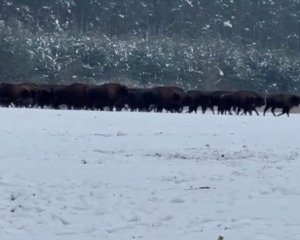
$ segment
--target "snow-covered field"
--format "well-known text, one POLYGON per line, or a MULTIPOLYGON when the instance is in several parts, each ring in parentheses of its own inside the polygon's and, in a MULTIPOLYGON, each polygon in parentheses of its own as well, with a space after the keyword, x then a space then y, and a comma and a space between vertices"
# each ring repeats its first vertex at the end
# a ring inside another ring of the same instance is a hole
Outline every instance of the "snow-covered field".
POLYGON ((16 239, 69 240, 109 239, 120 240, 128 239, 169 240, 179 239, 190 240, 217 240, 220 235, 226 240, 300 240, 300 115, 293 115, 289 118, 285 117, 275 118, 269 114, 265 117, 225 116, 202 115, 113 112, 65 111, 22 109, 0 109, 1 122, 0 129, 0 240, 16 239))

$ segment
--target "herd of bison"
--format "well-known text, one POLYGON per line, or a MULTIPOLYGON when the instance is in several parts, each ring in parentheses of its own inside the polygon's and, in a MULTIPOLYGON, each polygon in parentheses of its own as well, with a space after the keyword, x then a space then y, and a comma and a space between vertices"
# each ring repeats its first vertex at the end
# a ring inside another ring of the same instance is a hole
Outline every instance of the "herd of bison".
POLYGON ((149 88, 130 88, 124 85, 116 83, 108 83, 101 85, 90 85, 81 83, 77 83, 69 85, 47 84, 23 83, 0 83, 0 105, 3 107, 34 107, 58 109, 62 108, 73 109, 100 110, 106 109, 120 111, 124 109, 132 111, 150 111, 161 112, 164 110, 170 112, 182 112, 185 106, 189 113, 195 112, 200 108, 204 114, 208 108, 214 113, 216 108, 218 114, 232 114, 234 111, 237 115, 241 113, 245 115, 255 112, 258 116, 257 108, 264 107, 263 115, 269 108, 275 117, 285 114, 289 115, 290 109, 300 104, 300 96, 285 93, 277 94, 269 94, 264 96, 252 91, 225 91, 221 90, 208 92, 206 91, 194 90, 186 91, 182 88, 171 86, 161 86, 149 88), (276 108, 281 109, 281 113, 277 115, 274 112, 276 108))

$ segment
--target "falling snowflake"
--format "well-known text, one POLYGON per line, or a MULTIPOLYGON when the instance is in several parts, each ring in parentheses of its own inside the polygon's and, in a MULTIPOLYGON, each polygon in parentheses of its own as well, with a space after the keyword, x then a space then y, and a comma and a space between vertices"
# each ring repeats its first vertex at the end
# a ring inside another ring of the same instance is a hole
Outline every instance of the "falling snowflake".
POLYGON ((232 28, 233 27, 230 21, 225 21, 224 23, 223 21, 223 26, 226 27, 232 28))

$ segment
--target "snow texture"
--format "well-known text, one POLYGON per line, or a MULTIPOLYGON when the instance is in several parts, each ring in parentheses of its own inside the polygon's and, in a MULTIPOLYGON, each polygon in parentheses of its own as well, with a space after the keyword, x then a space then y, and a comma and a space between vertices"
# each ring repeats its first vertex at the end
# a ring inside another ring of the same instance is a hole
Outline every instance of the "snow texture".
POLYGON ((223 116, 204 115, 113 112, 65 111, 22 109, 0 109, 1 114, 0 189, 0 239, 41 239, 46 240, 65 239, 165 239, 208 239, 217 240, 220 235, 226 240, 300 240, 300 218, 299 214, 300 190, 299 186, 300 174, 299 147, 300 139, 299 130, 300 115, 276 118, 269 115, 265 117, 223 116))
POLYGON ((226 21, 222 24, 226 27, 232 28, 232 25, 230 21, 226 21))

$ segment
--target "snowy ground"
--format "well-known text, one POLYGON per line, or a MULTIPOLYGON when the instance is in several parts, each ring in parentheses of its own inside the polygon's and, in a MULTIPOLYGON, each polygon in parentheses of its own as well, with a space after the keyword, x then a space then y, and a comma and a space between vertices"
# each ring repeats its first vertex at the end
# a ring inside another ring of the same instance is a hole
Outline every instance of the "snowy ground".
POLYGON ((22 109, 0 109, 1 120, 0 133, 1 146, 0 157, 0 239, 36 239, 51 240, 56 239, 69 240, 109 239, 120 240, 126 239, 199 240, 217 240, 220 235, 226 240, 300 240, 300 115, 293 115, 289 118, 285 117, 275 118, 269 114, 265 117, 239 117, 204 115, 112 112, 65 111, 22 109))

